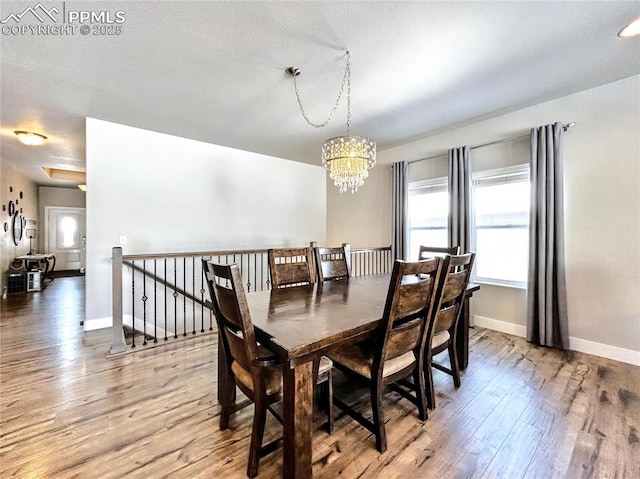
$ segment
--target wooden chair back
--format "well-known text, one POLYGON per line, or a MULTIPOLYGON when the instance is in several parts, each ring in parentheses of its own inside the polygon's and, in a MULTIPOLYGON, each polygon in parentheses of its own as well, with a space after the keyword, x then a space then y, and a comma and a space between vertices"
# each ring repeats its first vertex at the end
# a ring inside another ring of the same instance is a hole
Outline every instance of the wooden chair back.
POLYGON ((433 325, 433 334, 437 334, 442 331, 450 330, 451 340, 455 342, 455 327, 461 315, 465 294, 470 278, 475 257, 475 253, 468 253, 463 255, 455 255, 445 257, 442 268, 443 279, 439 296, 439 300, 436 306, 436 318, 433 325))
POLYGON ((330 353, 336 366, 347 371, 352 371, 364 378, 370 383, 371 394, 372 420, 368 419, 338 398, 334 398, 335 404, 374 434, 376 438, 376 447, 381 453, 386 450, 387 444, 382 399, 385 384, 417 405, 420 420, 427 420, 427 406, 424 361, 426 342, 426 335, 433 320, 433 307, 436 300, 435 296, 440 287, 442 258, 437 257, 427 260, 413 262, 395 261, 389 286, 383 316, 376 332, 372 338, 330 353), (410 375, 414 376, 412 382, 402 381, 410 375))
POLYGON ((410 351, 414 351, 416 359, 420 359, 425 346, 428 325, 433 319, 434 298, 439 286, 442 261, 440 257, 415 262, 395 261, 386 301, 383 318, 380 324, 380 334, 381 342, 380 353, 374 356, 373 367, 378 369, 377 373, 381 378, 384 361, 398 357, 410 351))
POLYGON ((427 393, 427 401, 430 408, 435 408, 436 400, 435 388, 432 369, 436 368, 452 376, 456 388, 461 386, 460 370, 456 350, 458 324, 463 313, 466 291, 470 279, 475 253, 468 253, 463 255, 448 255, 443 259, 441 284, 437 293, 437 303, 434 310, 434 319, 428 330, 424 361, 427 393), (450 368, 433 360, 434 356, 448 349, 450 368))
POLYGON ((438 256, 442 257, 445 255, 459 255, 460 250, 460 246, 444 247, 439 247, 420 245, 418 259, 420 260, 429 258, 434 256, 438 256))
POLYGON ((240 270, 237 264, 227 265, 215 264, 209 261, 203 260, 203 264, 215 315, 224 349, 230 362, 234 361, 245 370, 251 373, 254 385, 253 392, 258 394, 262 383, 260 369, 255 366, 255 361, 259 361, 259 350, 249 310, 240 270))
POLYGON ((311 266, 312 257, 311 250, 308 246, 304 248, 291 248, 269 249, 268 254, 271 282, 272 288, 303 284, 308 284, 312 283, 311 266))
POLYGON ((340 247, 314 247, 313 249, 317 272, 318 282, 349 278, 350 274, 350 248, 348 244, 344 244, 340 247))

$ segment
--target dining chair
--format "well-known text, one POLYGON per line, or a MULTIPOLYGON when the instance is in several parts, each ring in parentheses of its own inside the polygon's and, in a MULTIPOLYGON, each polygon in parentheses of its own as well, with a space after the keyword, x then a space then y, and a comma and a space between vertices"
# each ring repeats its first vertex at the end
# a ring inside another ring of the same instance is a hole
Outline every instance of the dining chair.
MULTIPOLYGON (((260 457, 274 450, 281 438, 264 446, 262 444, 265 428, 267 411, 271 412, 276 419, 282 423, 282 418, 278 409, 273 406, 282 400, 282 365, 274 353, 257 342, 249 310, 241 274, 237 264, 227 265, 216 264, 203 259, 203 269, 205 273, 215 316, 221 334, 219 335, 227 362, 233 375, 235 384, 254 405, 254 414, 247 470, 247 476, 251 478, 257 476, 260 457)), ((330 383, 326 388, 328 408, 332 403, 331 371, 333 364, 328 360, 319 362, 317 375, 318 381, 330 383)), ((220 430, 228 428, 230 415, 243 407, 228 403, 226 399, 221 398, 221 409, 220 430)), ((333 416, 329 408, 329 433, 333 431, 333 416)))
MULTIPOLYGON (((268 258, 272 288, 278 288, 303 285, 313 283, 312 274, 312 250, 309 246, 302 248, 281 248, 268 250, 268 258)), ((314 362, 314 368, 318 370, 318 384, 320 384, 323 401, 323 406, 328 417, 327 430, 331 435, 334 423, 333 410, 332 370, 333 364, 329 357, 323 356, 318 361, 314 362)))
POLYGON ((375 435, 377 450, 382 453, 386 450, 387 444, 382 403, 383 389, 387 385, 417 406, 419 418, 423 421, 427 419, 427 409, 423 363, 426 338, 429 322, 433 321, 433 304, 439 281, 442 258, 433 259, 415 262, 395 261, 386 299, 383 316, 374 334, 370 339, 332 351, 329 355, 338 368, 363 380, 369 384, 373 417, 371 422, 338 398, 334 396, 334 403, 375 435), (413 381, 403 381, 411 376, 413 381))
POLYGON ((420 260, 429 258, 435 256, 439 256, 441 257, 447 254, 452 255, 458 255, 460 251, 460 246, 444 247, 440 247, 420 245, 418 259, 420 260))
POLYGON ((313 249, 318 281, 321 282, 340 279, 348 279, 350 275, 350 248, 349 244, 344 244, 340 247, 314 247, 313 249))
POLYGON ((440 370, 452 376, 456 388, 461 387, 460 370, 455 349, 456 341, 456 334, 458 323, 461 319, 467 286, 469 282, 476 253, 468 253, 463 255, 448 255, 444 258, 442 268, 442 278, 440 289, 437 293, 437 302, 434 313, 435 319, 431 324, 427 336, 427 344, 431 346, 426 349, 426 357, 425 361, 427 382, 427 399, 430 410, 435 408, 435 393, 432 367, 440 370), (434 361, 432 357, 446 350, 448 351, 450 364, 450 368, 434 361))
POLYGON ((272 288, 312 283, 312 272, 311 268, 312 260, 311 249, 307 247, 303 248, 290 248, 268 249, 268 255, 271 283, 272 288))

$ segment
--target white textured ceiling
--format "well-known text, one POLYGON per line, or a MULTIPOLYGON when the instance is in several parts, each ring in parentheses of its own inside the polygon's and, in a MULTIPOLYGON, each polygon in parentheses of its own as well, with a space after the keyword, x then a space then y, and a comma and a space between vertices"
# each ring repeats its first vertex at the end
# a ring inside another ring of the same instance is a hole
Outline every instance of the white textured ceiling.
MULTIPOLYGON (((640 14, 639 1, 593 2, 200 2, 50 2, 42 3, 62 9, 124 11, 126 20, 120 36, 61 36, 1 35, 0 153, 3 159, 39 184, 64 185, 69 182, 48 180, 39 167, 83 169, 85 164, 84 117, 88 116, 293 160, 319 164, 322 140, 346 133, 346 109, 344 101, 329 126, 320 130, 307 125, 299 113, 291 78, 284 73, 289 65, 302 69, 298 84, 311 120, 324 121, 335 100, 343 73, 345 49, 352 55, 352 133, 373 137, 381 149, 470 121, 513 110, 640 73, 640 37, 622 41, 615 33, 640 14), (36 130, 51 138, 44 147, 23 147, 12 137, 15 129, 36 130)), ((1 20, 38 2, 1 2, 1 20)))

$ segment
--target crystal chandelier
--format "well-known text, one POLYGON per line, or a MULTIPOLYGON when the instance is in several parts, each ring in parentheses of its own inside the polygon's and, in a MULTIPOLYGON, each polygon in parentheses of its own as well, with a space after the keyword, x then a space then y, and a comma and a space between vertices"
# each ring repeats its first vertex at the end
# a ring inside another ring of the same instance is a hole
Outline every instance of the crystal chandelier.
POLYGON ((374 167, 376 163, 376 144, 374 140, 364 137, 350 135, 351 119, 351 98, 350 55, 348 50, 345 55, 345 71, 340 90, 335 104, 327 120, 320 124, 313 123, 308 118, 302 105, 297 85, 296 78, 301 72, 297 67, 291 67, 286 70, 293 78, 296 95, 301 113, 306 122, 316 128, 324 127, 330 122, 338 106, 346 83, 347 89, 347 135, 331 138, 325 141, 322 147, 322 164, 330 172, 329 176, 341 193, 346 192, 349 188, 353 194, 361 187, 368 176, 368 170, 374 167))

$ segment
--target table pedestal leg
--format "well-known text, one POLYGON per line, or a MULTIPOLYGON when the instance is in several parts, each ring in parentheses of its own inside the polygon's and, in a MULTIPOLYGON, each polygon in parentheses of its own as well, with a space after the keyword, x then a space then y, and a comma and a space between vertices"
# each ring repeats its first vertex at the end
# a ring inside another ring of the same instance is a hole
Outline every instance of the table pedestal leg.
POLYGON ((283 475, 284 479, 308 479, 312 477, 312 452, 313 386, 313 362, 309 361, 292 368, 287 364, 283 364, 283 475))

